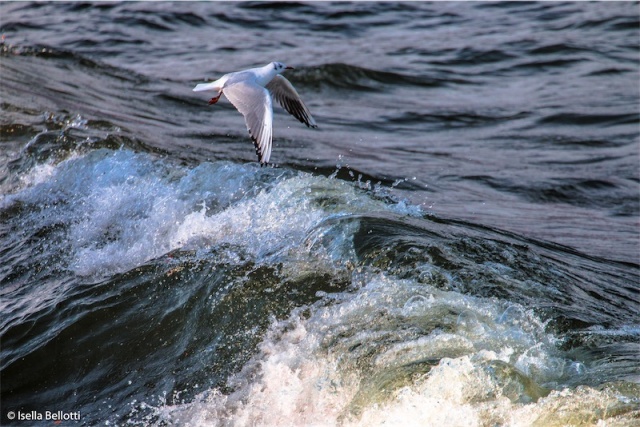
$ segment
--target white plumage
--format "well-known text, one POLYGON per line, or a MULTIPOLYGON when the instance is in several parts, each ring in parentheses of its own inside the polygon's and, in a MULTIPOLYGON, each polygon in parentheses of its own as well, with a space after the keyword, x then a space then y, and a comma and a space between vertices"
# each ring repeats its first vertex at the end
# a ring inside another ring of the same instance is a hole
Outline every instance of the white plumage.
POLYGON ((215 104, 223 93, 227 98, 245 118, 249 133, 253 141, 261 164, 267 164, 270 158, 272 147, 272 124, 273 118, 272 97, 276 99, 284 109, 300 121, 309 127, 316 128, 316 123, 308 109, 291 83, 279 73, 292 68, 278 62, 273 62, 263 67, 256 68, 230 73, 213 82, 198 84, 192 91, 201 91, 212 90, 217 91, 217 95, 210 100, 208 104, 215 104))

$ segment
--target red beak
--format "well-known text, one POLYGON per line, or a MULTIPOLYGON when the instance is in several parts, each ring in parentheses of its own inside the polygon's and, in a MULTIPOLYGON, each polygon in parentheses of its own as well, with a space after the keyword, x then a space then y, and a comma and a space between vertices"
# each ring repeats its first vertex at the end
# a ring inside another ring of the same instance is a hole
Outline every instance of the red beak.
POLYGON ((285 69, 294 69, 294 67, 290 66, 286 66, 285 69))

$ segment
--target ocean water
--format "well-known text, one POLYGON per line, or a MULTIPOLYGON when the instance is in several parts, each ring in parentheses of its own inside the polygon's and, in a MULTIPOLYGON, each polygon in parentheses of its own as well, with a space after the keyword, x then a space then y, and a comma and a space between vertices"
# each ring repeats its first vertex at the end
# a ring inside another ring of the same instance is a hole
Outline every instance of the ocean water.
POLYGON ((78 3, 2 2, 0 72, 0 376, 2 425, 50 425, 65 415, 62 425, 219 426, 636 426, 640 419, 640 9, 635 2, 238 3, 170 2, 78 3), (296 68, 286 72, 320 126, 310 130, 277 107, 274 112, 274 167, 260 167, 241 115, 225 100, 207 106, 208 94, 192 93, 193 86, 232 71, 280 61, 296 68))

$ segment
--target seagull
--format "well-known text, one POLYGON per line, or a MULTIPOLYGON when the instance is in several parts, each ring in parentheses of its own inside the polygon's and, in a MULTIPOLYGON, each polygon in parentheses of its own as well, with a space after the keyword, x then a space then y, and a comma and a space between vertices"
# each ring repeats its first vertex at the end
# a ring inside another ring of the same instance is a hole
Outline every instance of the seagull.
POLYGON ((267 164, 270 158, 272 147, 272 121, 273 117, 272 102, 272 97, 276 99, 284 109, 308 127, 317 128, 316 123, 310 112, 289 80, 280 74, 286 70, 294 68, 279 62, 272 62, 264 66, 226 74, 217 80, 209 83, 198 84, 193 90, 195 92, 211 90, 217 91, 217 95, 209 101, 209 105, 215 104, 224 92, 228 99, 244 117, 250 135, 254 143, 261 166, 267 164))

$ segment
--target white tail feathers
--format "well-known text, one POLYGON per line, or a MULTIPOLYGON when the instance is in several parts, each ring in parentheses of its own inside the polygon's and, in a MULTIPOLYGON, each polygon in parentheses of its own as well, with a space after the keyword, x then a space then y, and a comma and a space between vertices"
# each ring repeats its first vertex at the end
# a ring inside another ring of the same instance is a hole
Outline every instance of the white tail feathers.
POLYGON ((219 92, 221 88, 215 84, 217 82, 213 82, 209 83, 205 83, 199 84, 193 88, 194 93, 195 92, 211 90, 215 90, 219 92))

